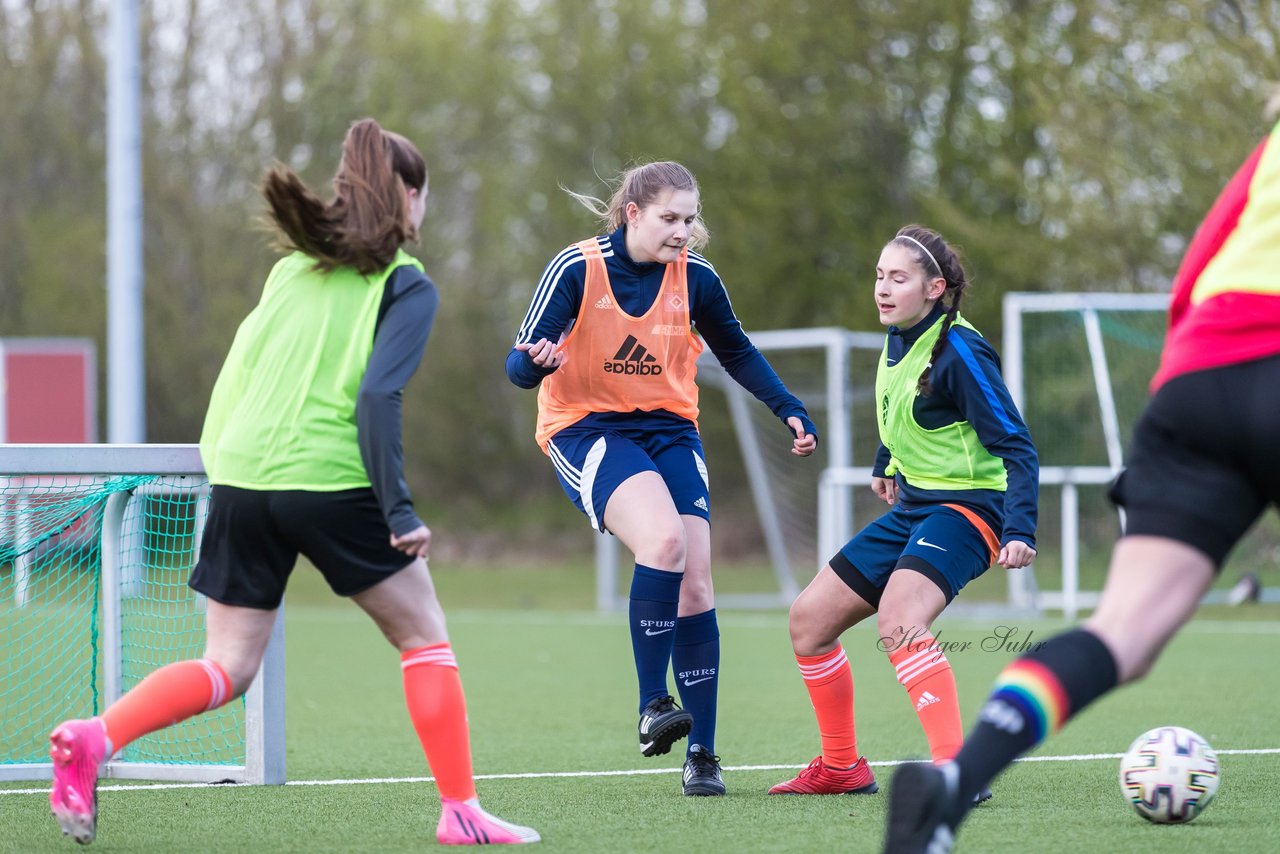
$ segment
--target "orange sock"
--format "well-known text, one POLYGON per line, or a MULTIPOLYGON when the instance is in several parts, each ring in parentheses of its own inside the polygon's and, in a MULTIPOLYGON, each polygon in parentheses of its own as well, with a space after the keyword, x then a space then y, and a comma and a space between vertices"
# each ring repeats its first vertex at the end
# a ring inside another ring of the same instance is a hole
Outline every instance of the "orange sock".
POLYGON ((455 657, 447 641, 404 652, 401 657, 405 695, 410 717, 417 733, 441 796, 453 800, 466 800, 476 797, 473 775, 465 699, 455 657))
POLYGON ((925 733, 933 761, 938 763, 950 760, 958 753, 963 741, 962 726, 955 680, 951 665, 931 634, 926 631, 890 651, 889 658, 896 670, 898 680, 906 689, 925 733))
POLYGON ((852 675, 843 647, 838 644, 831 652, 816 656, 795 656, 816 714, 821 738, 823 763, 829 767, 841 769, 852 767, 858 760, 854 721, 854 692, 852 675))
POLYGON ((208 659, 196 659, 169 664, 153 672, 100 715, 113 752, 118 751, 133 741, 147 734, 175 724, 193 716, 220 707, 233 699, 231 680, 218 664, 208 659))

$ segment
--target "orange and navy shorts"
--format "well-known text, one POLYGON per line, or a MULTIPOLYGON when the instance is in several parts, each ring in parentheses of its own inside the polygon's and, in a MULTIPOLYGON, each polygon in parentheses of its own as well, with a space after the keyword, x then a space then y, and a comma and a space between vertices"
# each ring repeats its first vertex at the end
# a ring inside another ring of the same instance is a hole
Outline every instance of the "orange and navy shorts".
POLYGON ((579 423, 561 430, 550 439, 547 450, 559 481, 566 494, 597 530, 605 531, 605 510, 614 492, 621 483, 640 472, 653 470, 661 476, 680 515, 691 515, 710 520, 709 482, 702 443, 696 428, 691 421, 679 426, 656 427, 651 419, 637 418, 631 427, 616 420, 608 426, 579 423))
POLYGON ((924 575, 937 585, 949 603, 965 585, 985 572, 998 556, 998 541, 986 522, 969 508, 954 504, 927 505, 906 509, 899 504, 863 529, 831 558, 829 565, 852 590, 876 608, 891 574, 900 570, 911 570, 924 575))

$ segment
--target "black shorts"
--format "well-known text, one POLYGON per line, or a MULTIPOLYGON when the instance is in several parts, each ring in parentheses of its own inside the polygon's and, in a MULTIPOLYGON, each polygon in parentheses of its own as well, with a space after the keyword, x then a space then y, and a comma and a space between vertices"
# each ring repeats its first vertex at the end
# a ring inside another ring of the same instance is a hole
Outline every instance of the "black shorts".
POLYGON ((198 561, 188 582, 193 589, 222 604, 272 610, 280 606, 290 574, 300 552, 322 573, 334 593, 348 597, 367 589, 409 565, 413 559, 390 545, 390 532, 371 487, 333 492, 299 491, 261 491, 218 485, 212 487, 211 502, 198 561))
POLYGON ((1280 355, 1230 366, 1194 372, 1173 378, 1158 390, 1138 422, 1127 467, 1110 489, 1111 499, 1126 510, 1125 535, 1152 535, 1179 541, 1206 553, 1219 569, 1227 556, 1269 504, 1280 504, 1280 455, 1275 447, 1280 433, 1280 355))

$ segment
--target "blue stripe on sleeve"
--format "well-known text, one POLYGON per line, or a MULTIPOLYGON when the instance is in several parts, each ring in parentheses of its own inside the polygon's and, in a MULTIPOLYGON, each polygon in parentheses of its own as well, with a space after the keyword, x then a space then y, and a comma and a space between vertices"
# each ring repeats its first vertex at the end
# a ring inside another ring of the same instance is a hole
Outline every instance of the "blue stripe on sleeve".
POLYGON ((948 339, 977 382, 992 411, 1007 433, 1013 433, 1018 432, 1018 428, 1009 417, 1002 402, 983 371, 973 351, 960 335, 956 329, 949 330, 948 339))

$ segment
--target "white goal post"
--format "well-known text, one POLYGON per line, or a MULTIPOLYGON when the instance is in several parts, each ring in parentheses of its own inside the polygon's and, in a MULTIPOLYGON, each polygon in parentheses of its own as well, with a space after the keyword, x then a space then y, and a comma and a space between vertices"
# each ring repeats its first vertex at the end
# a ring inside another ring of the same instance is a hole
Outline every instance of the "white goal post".
MULTIPOLYGON (((1124 465, 1126 445, 1148 397, 1148 384, 1157 367, 1167 324, 1168 294, 1100 293, 1011 293, 1004 296, 1001 360, 1009 391, 1027 423, 1040 455, 1040 514, 1037 561, 1026 569, 1007 572, 1004 599, 964 607, 1020 613, 1056 610, 1071 620, 1097 603, 1108 553, 1123 527, 1123 516, 1106 501, 1106 487, 1124 465)), ((816 570, 861 527, 885 509, 869 496, 871 465, 878 442, 874 396, 875 362, 883 348, 884 332, 856 332, 830 327, 750 333, 786 383, 808 406, 822 436, 814 465, 789 465, 781 444, 770 439, 777 420, 731 380, 708 352, 699 361, 699 378, 705 391, 722 390, 740 449, 746 478, 775 580, 771 592, 716 596, 721 607, 786 607, 816 570)), ((599 611, 625 608, 625 595, 619 596, 619 545, 612 535, 596 535, 596 600, 599 611)), ((1280 546, 1280 526, 1266 519, 1236 553, 1246 566, 1263 565, 1280 546)), ((1262 589, 1261 601, 1280 601, 1280 590, 1262 589)), ((715 394, 703 393, 704 410, 720 404, 715 394)), ((1227 601, 1226 590, 1213 590, 1205 601, 1227 601)))
MULTIPOLYGON (((1027 422, 1040 453, 1041 516, 1040 561, 1056 552, 1061 580, 1060 590, 1041 590, 1036 583, 1036 565, 1006 573, 1007 597, 1004 607, 1012 612, 1060 610, 1068 620, 1097 603, 1098 591, 1081 589, 1082 542, 1114 539, 1122 524, 1111 511, 1111 523, 1100 524, 1098 506, 1101 490, 1120 471, 1124 460, 1124 444, 1147 395, 1146 385, 1158 360, 1169 298, 1167 294, 1045 293, 1010 293, 1003 300, 1002 366, 1010 394, 1027 422), (1053 501, 1045 502, 1046 489, 1056 493, 1057 513, 1046 520, 1044 510, 1052 508, 1053 501), (1090 490, 1090 516, 1082 516, 1082 488, 1090 490), (1029 315, 1043 320, 1029 329, 1029 315)), ((837 495, 868 484, 872 469, 866 467, 824 470, 818 502, 824 540, 821 553, 830 554, 845 542, 847 533, 838 523, 848 517, 837 508, 837 495)))
MULTIPOLYGON (((1170 295, 1166 294, 1102 293, 1011 293, 1004 296, 1002 357, 1004 374, 1012 398, 1032 429, 1033 438, 1048 432, 1039 409, 1028 404, 1028 380, 1035 384, 1064 380, 1062 373, 1077 365, 1047 364, 1046 370, 1034 371, 1036 343, 1028 329, 1028 315, 1067 317, 1072 337, 1078 322, 1078 347, 1086 364, 1097 408, 1090 413, 1076 412, 1064 401, 1062 419, 1076 419, 1071 429, 1099 433, 1105 461, 1073 460, 1071 465, 1054 462, 1052 449, 1041 447, 1040 484, 1061 489, 1059 543, 1061 591, 1037 590, 1034 564, 1025 572, 1007 573, 1009 603, 1012 607, 1061 610, 1067 619, 1074 619, 1081 608, 1091 608, 1097 604, 1099 592, 1080 590, 1080 486, 1108 485, 1124 466, 1124 445, 1133 423, 1122 423, 1118 404, 1124 400, 1135 414, 1147 396, 1146 384, 1158 359, 1159 343, 1150 340, 1143 349, 1149 364, 1140 367, 1128 383, 1118 383, 1114 377, 1117 360, 1132 355, 1115 353, 1125 336, 1108 333, 1104 318, 1143 317, 1147 331, 1159 330, 1161 344, 1170 295)), ((1123 511, 1117 511, 1119 529, 1123 527, 1123 511)))
MULTIPOLYGON (((0 744, 0 780, 51 779, 53 766, 47 761, 47 734, 60 719, 99 713, 160 663, 203 654, 203 598, 184 585, 198 550, 210 489, 195 445, 0 445, 0 673, 0 718, 7 722, 0 744)), ((171 728, 177 735, 152 734, 119 752, 103 771, 105 777, 175 781, 281 784, 285 781, 283 607, 277 618, 262 668, 246 695, 221 709, 171 728)))

